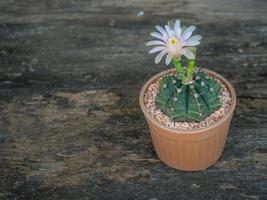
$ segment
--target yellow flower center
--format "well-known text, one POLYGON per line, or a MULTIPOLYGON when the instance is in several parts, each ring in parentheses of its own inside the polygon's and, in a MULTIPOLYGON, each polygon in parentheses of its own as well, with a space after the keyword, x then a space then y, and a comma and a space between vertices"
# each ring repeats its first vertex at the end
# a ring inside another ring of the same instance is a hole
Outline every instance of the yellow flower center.
POLYGON ((176 37, 172 37, 168 39, 170 40, 168 42, 170 43, 168 44, 175 45, 178 43, 178 39, 177 41, 176 37))

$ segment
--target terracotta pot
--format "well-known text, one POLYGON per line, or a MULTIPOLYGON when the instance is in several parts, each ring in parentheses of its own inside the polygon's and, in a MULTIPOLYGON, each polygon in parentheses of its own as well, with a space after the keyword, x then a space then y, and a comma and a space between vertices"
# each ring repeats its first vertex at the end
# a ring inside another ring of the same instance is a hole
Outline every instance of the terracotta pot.
POLYGON ((175 69, 171 69, 162 72, 154 76, 146 82, 141 91, 139 99, 141 108, 144 114, 149 127, 152 140, 156 153, 161 160, 168 165, 176 169, 187 171, 198 171, 207 169, 217 161, 222 153, 225 145, 229 127, 236 104, 236 94, 231 84, 224 78, 220 75, 210 70, 204 69, 208 74, 217 78, 225 84, 231 93, 232 100, 230 108, 224 117, 213 124, 204 128, 202 128, 191 130, 179 130, 166 127, 161 124, 149 114, 144 105, 144 94, 149 85, 157 80, 161 77, 175 69))

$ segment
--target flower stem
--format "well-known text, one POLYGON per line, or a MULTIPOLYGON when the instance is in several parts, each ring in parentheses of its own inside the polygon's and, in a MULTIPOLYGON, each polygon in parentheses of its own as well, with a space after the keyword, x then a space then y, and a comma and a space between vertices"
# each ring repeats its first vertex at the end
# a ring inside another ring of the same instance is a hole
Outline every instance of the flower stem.
POLYGON ((194 71, 195 65, 195 59, 188 59, 187 75, 188 80, 191 80, 192 78, 192 76, 194 71))
POLYGON ((172 62, 175 67, 176 71, 176 73, 178 76, 179 77, 183 77, 183 68, 180 60, 173 58, 172 57, 172 62))

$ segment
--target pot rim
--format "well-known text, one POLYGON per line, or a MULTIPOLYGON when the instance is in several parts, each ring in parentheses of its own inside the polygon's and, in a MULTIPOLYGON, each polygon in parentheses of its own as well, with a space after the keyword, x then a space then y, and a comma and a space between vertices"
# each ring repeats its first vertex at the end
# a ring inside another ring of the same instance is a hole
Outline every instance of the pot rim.
POLYGON ((163 125, 150 115, 145 107, 143 99, 144 99, 144 95, 146 90, 151 83, 163 76, 173 71, 175 71, 176 70, 172 68, 172 69, 165 70, 151 77, 143 86, 140 93, 139 98, 139 103, 143 113, 144 113, 145 117, 151 121, 154 125, 158 126, 163 129, 170 131, 176 134, 178 133, 181 134, 195 134, 199 133, 215 128, 226 121, 227 119, 231 117, 234 111, 236 104, 236 94, 234 89, 230 82, 221 75, 211 70, 204 68, 200 68, 209 74, 210 75, 217 78, 224 83, 229 90, 231 95, 231 104, 230 109, 229 109, 224 117, 212 124, 205 127, 193 129, 191 130, 184 130, 167 127, 163 125))

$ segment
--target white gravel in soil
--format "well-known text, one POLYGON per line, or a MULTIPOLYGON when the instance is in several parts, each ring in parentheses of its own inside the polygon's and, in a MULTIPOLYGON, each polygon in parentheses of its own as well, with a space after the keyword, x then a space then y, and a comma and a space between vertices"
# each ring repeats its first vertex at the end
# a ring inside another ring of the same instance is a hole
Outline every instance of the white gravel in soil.
POLYGON ((219 81, 221 85, 221 96, 220 100, 222 105, 221 108, 215 111, 202 121, 200 122, 176 122, 163 113, 160 109, 155 106, 155 99, 157 94, 159 90, 159 84, 161 79, 158 79, 157 81, 149 85, 144 95, 144 104, 150 115, 151 115, 159 122, 163 125, 167 127, 183 130, 191 130, 205 127, 210 125, 223 118, 229 109, 231 104, 231 96, 229 91, 225 85, 220 81, 219 81))

